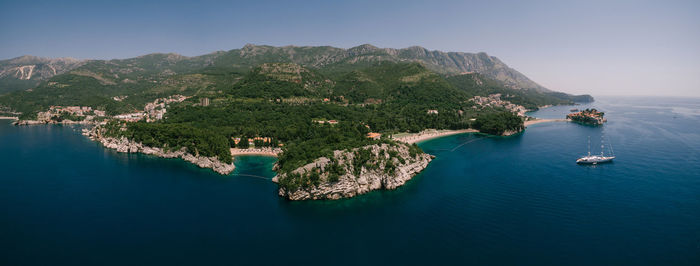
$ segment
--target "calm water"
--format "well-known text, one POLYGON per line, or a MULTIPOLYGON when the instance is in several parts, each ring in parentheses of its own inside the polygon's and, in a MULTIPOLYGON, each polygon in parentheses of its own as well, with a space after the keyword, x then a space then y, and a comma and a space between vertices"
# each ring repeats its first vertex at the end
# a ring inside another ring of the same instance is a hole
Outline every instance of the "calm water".
MULTIPOLYGON (((233 176, 221 176, 177 160, 117 153, 106 149, 80 135, 78 127, 60 126, 12 127, 6 119, 0 123, 0 265, 44 264, 237 264, 436 264, 593 264, 700 265, 700 99, 604 98, 591 105, 605 111, 610 122, 603 127, 590 127, 569 123, 556 123, 533 125, 523 134, 505 139, 469 134, 448 137, 421 143, 425 151, 438 156, 424 172, 396 191, 375 192, 349 200, 316 202, 290 202, 276 197, 276 185, 268 181, 274 174, 269 168, 275 159, 260 157, 240 157, 236 162, 238 168, 233 176), (586 151, 588 135, 596 147, 602 133, 612 143, 617 158, 614 163, 593 167, 575 165, 574 160, 586 151)), ((532 114, 543 118, 561 118, 572 107, 554 107, 532 114)))

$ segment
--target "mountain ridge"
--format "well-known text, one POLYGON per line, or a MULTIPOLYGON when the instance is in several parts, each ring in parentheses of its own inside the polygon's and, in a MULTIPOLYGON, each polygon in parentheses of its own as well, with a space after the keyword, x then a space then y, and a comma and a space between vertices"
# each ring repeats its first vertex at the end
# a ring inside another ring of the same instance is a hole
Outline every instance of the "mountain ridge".
POLYGON ((153 53, 131 58, 103 60, 92 59, 82 60, 67 58, 58 58, 54 59, 29 56, 24 56, 6 60, 0 60, 0 93, 34 87, 40 82, 59 74, 65 73, 90 63, 117 64, 124 63, 126 67, 139 61, 146 62, 144 70, 148 67, 169 69, 175 73, 191 72, 206 67, 231 67, 246 71, 262 63, 277 62, 295 63, 308 68, 319 68, 331 66, 346 67, 350 65, 364 66, 381 61, 406 62, 419 62, 435 72, 446 75, 470 73, 478 73, 499 81, 505 86, 515 89, 532 89, 543 92, 552 92, 506 64, 496 57, 483 52, 474 53, 462 52, 447 52, 429 49, 419 46, 411 46, 404 48, 380 48, 370 44, 364 44, 345 49, 329 46, 278 46, 247 44, 240 48, 224 51, 219 51, 197 56, 185 56, 175 53, 153 53), (28 75, 22 73, 22 68, 54 60, 57 63, 64 62, 59 71, 43 71, 41 76, 26 79, 28 75))

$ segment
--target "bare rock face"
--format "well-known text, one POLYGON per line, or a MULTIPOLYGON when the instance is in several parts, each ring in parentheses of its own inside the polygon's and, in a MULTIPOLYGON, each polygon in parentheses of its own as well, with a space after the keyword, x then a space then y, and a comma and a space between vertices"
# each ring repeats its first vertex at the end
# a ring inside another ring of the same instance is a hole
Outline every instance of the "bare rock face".
POLYGON ((98 130, 93 129, 84 133, 92 139, 98 141, 108 148, 113 149, 119 152, 132 153, 140 153, 158 156, 165 158, 179 158, 192 163, 202 168, 210 168, 219 174, 226 175, 231 173, 235 168, 233 163, 229 164, 223 163, 216 157, 209 157, 193 155, 187 152, 184 146, 182 149, 174 151, 168 151, 161 148, 151 147, 130 140, 125 137, 117 138, 109 137, 105 137, 100 134, 98 130))
POLYGON ((30 88, 38 85, 41 81, 46 80, 56 75, 60 75, 78 67, 86 63, 88 61, 69 58, 44 58, 32 56, 24 56, 6 60, 0 60, 0 92, 7 91, 30 88))
POLYGON ((334 199, 347 198, 366 193, 373 190, 384 189, 394 189, 403 185, 414 176, 426 168, 432 159, 431 155, 423 153, 417 153, 411 156, 410 147, 405 144, 400 143, 395 145, 383 144, 377 144, 354 149, 349 151, 336 150, 332 158, 321 157, 311 163, 296 169, 291 174, 292 178, 283 173, 273 178, 274 182, 280 183, 279 195, 291 200, 328 199, 334 199), (306 182, 305 176, 314 175, 314 171, 319 177, 318 184, 284 185, 289 183, 298 184, 286 179, 293 178, 306 182), (339 171, 333 169, 341 169, 342 175, 337 176, 337 181, 330 178, 333 173, 339 171), (364 159, 358 158, 361 150, 365 150, 364 159), (365 161, 359 166, 355 160, 365 161))
POLYGON ((47 79, 55 75, 64 73, 81 65, 86 61, 82 60, 79 60, 71 58, 44 58, 32 56, 23 56, 12 59, 0 61, 0 77, 10 76, 22 80, 36 79, 43 80, 47 79))
POLYGON ((520 130, 507 130, 502 133, 501 136, 509 136, 517 134, 523 131, 524 129, 520 130))

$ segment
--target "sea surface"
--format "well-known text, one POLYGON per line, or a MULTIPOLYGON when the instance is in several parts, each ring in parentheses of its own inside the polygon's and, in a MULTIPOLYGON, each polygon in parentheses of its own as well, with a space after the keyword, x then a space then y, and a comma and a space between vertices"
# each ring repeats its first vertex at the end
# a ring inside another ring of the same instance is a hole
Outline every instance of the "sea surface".
MULTIPOLYGON (((291 202, 277 196, 277 185, 271 182, 274 158, 250 156, 236 158, 237 171, 225 177, 176 159, 165 159, 144 155, 119 153, 104 148, 81 135, 78 126, 11 126, 9 120, 0 120, 0 265, 146 265, 159 264, 222 265, 271 264, 338 265, 358 264, 411 265, 462 265, 467 264, 516 265, 700 265, 700 99, 662 98, 624 98, 600 97, 597 102, 575 108, 595 107, 605 112, 609 122, 600 128, 559 121, 534 125, 521 134, 509 137, 489 137, 477 134, 464 134, 425 141, 419 146, 437 158, 420 174, 396 191, 377 191, 348 200, 291 202), (600 152, 601 135, 607 143, 605 152, 618 156, 613 163, 587 167, 575 164, 576 158, 586 153, 590 136, 593 154, 600 152)), ((542 118, 562 118, 574 106, 556 106, 530 114, 542 118)))

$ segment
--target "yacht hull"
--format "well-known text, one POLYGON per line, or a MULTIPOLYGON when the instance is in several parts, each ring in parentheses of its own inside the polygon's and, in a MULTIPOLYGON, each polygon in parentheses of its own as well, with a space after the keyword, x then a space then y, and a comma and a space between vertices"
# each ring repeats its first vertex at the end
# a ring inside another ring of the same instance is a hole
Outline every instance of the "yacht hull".
POLYGON ((584 157, 577 160, 577 164, 596 164, 612 162, 612 160, 616 157, 601 157, 595 156, 597 157, 584 157))

